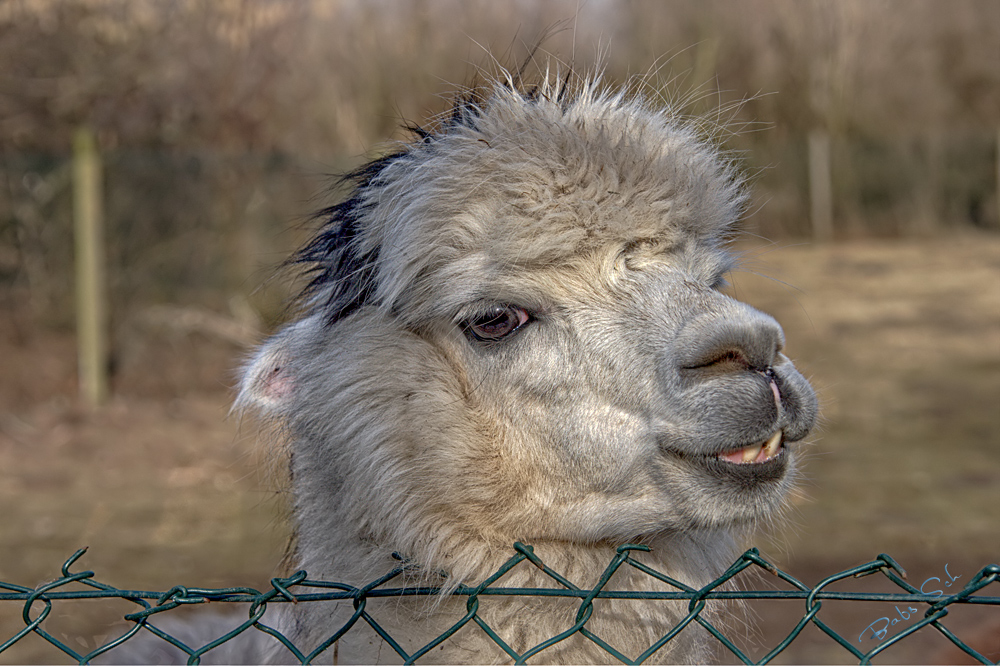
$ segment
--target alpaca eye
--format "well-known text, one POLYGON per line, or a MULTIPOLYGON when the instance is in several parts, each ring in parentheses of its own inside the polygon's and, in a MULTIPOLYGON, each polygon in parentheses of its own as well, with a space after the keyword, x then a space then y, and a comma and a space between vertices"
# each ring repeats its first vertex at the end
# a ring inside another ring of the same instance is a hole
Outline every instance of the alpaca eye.
POLYGON ((481 341, 498 341, 511 334, 523 326, 530 319, 527 311, 522 308, 511 306, 494 306, 480 315, 466 321, 465 330, 475 339, 481 341))

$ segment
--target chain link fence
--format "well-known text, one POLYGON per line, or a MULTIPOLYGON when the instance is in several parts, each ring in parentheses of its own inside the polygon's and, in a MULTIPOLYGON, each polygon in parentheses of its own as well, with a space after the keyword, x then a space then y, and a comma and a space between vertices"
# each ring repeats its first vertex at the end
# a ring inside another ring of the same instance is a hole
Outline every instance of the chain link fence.
POLYGON ((92 571, 71 572, 71 568, 86 550, 79 550, 64 563, 59 578, 35 588, 0 581, 0 603, 21 604, 24 627, 0 643, 0 654, 34 633, 83 665, 118 647, 142 631, 150 632, 186 653, 190 664, 197 664, 205 653, 252 629, 269 635, 286 647, 298 662, 306 664, 318 658, 346 633, 367 624, 407 663, 414 663, 470 623, 477 625, 516 663, 523 663, 577 633, 605 650, 610 662, 641 664, 693 622, 699 624, 742 663, 755 663, 734 641, 700 614, 710 599, 741 600, 749 605, 768 599, 803 600, 804 612, 792 630, 756 663, 768 663, 791 644, 811 622, 863 665, 891 646, 930 626, 967 655, 983 664, 994 663, 947 628, 942 621, 956 605, 1000 606, 1000 596, 987 596, 987 588, 1000 580, 1000 565, 987 565, 949 595, 940 590, 924 592, 907 582, 905 570, 885 553, 870 562, 831 574, 811 588, 761 557, 757 549, 748 550, 716 580, 697 590, 648 567, 631 556, 632 552, 649 550, 645 545, 627 545, 620 547, 594 588, 580 588, 541 561, 530 546, 516 543, 514 555, 492 575, 476 587, 461 585, 452 594, 467 598, 465 615, 439 636, 431 637, 424 646, 409 654, 377 621, 367 608, 371 599, 438 595, 439 588, 391 587, 391 583, 410 567, 404 560, 391 572, 362 587, 335 582, 309 579, 305 571, 271 580, 269 590, 238 587, 213 589, 176 586, 165 592, 118 589, 95 579, 92 571), (494 595, 525 598, 558 597, 580 599, 574 625, 520 654, 477 614, 481 599, 494 595), (589 630, 587 624, 602 599, 632 599, 654 604, 666 600, 688 601, 688 615, 640 655, 631 658, 589 630), (45 630, 45 622, 59 601, 109 599, 125 599, 141 607, 124 618, 134 625, 118 637, 83 655, 45 630), (264 621, 270 605, 351 600, 355 613, 309 654, 304 652, 287 637, 264 621), (173 609, 208 602, 249 604, 248 620, 207 644, 191 647, 155 625, 157 620, 173 609), (841 635, 818 617, 826 600, 857 602, 883 602, 903 607, 908 625, 898 619, 879 618, 858 637, 841 635), (663 591, 614 590, 608 583, 621 567, 632 567, 666 584, 663 591), (502 578, 516 566, 536 566, 554 582, 553 588, 514 588, 502 586, 502 578), (826 589, 840 580, 880 574, 901 589, 890 593, 834 591, 826 589), (786 589, 760 590, 735 590, 725 585, 744 570, 756 568, 780 580, 786 589), (858 646, 868 632, 879 644, 865 653, 858 646), (926 605, 922 617, 916 608, 926 605))

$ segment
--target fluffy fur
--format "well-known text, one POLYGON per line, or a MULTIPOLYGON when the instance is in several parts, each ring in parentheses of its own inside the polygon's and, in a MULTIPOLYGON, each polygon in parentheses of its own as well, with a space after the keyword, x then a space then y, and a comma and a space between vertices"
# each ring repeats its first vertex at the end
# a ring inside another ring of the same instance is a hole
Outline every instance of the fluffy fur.
MULTIPOLYGON (((294 563, 315 578, 363 584, 395 567, 394 551, 415 564, 409 584, 476 584, 509 558, 513 541, 532 544, 545 562, 580 586, 593 586, 620 544, 640 541, 653 549, 637 558, 695 588, 710 582, 735 558, 750 527, 779 511, 794 472, 795 446, 813 425, 817 409, 812 389, 782 353, 782 331, 773 319, 717 291, 733 262, 725 246, 746 202, 743 184, 722 154, 688 122, 627 92, 604 90, 598 82, 555 78, 529 88, 503 80, 461 99, 450 118, 350 176, 351 194, 326 212, 325 226, 298 257, 313 273, 301 317, 267 341, 247 369, 239 404, 279 423, 289 451, 297 540, 294 563), (780 429, 785 446, 771 462, 739 466, 716 456, 766 440, 780 429), (526 320, 510 334, 494 340, 477 338, 477 323, 503 308, 526 320)), ((684 616, 687 605, 600 601, 587 627, 633 659, 684 616)), ((520 652, 571 626, 578 603, 490 599, 479 614, 520 652)), ((377 618, 408 651, 416 650, 464 614, 464 599, 404 600, 383 604, 377 618)), ((284 615, 283 631, 308 652, 339 628, 354 610, 347 604, 300 604, 284 615)), ((426 656, 425 661, 490 663, 507 657, 472 625, 426 656)), ((322 657, 346 662, 394 661, 396 656, 375 633, 358 626, 322 657)), ((699 662, 709 658, 707 632, 693 625, 652 657, 657 661, 699 662)), ((608 655, 578 634, 535 657, 536 662, 607 662, 608 655)), ((642 573, 623 570, 611 583, 618 589, 670 589, 642 573)), ((552 586, 551 580, 524 564, 500 582, 512 586, 552 586)), ((291 657, 277 646, 271 659, 291 657)))

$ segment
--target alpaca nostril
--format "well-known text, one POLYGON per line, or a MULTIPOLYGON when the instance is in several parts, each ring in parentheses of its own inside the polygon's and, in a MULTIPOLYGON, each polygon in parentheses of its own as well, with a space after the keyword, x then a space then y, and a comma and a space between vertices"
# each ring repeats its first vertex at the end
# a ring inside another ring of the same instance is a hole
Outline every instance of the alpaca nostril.
POLYGON ((691 336, 690 353, 685 354, 680 364, 683 369, 707 369, 713 372, 727 372, 756 371, 771 377, 772 367, 778 359, 783 343, 783 336, 780 326, 771 318, 758 312, 751 312, 748 316, 730 319, 721 323, 716 316, 693 322, 684 331, 691 336))
POLYGON ((716 355, 703 361, 699 361, 692 365, 686 366, 687 369, 714 368, 712 369, 725 370, 729 365, 734 370, 747 370, 752 369, 752 365, 741 351, 733 349, 721 351, 716 355))
POLYGON ((737 350, 724 352, 707 360, 683 366, 683 370, 694 370, 708 373, 713 375, 717 374, 751 372, 757 373, 765 377, 773 384, 773 375, 770 368, 762 368, 757 366, 749 360, 746 355, 737 350))

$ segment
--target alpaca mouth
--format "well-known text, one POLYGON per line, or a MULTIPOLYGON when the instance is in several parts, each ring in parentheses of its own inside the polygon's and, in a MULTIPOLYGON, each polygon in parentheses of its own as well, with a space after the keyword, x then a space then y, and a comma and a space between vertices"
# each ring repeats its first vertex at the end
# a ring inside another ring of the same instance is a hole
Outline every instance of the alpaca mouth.
POLYGON ((766 463, 781 455, 784 449, 783 440, 783 431, 779 430, 767 440, 731 451, 718 453, 714 458, 727 463, 741 465, 752 465, 766 463))

